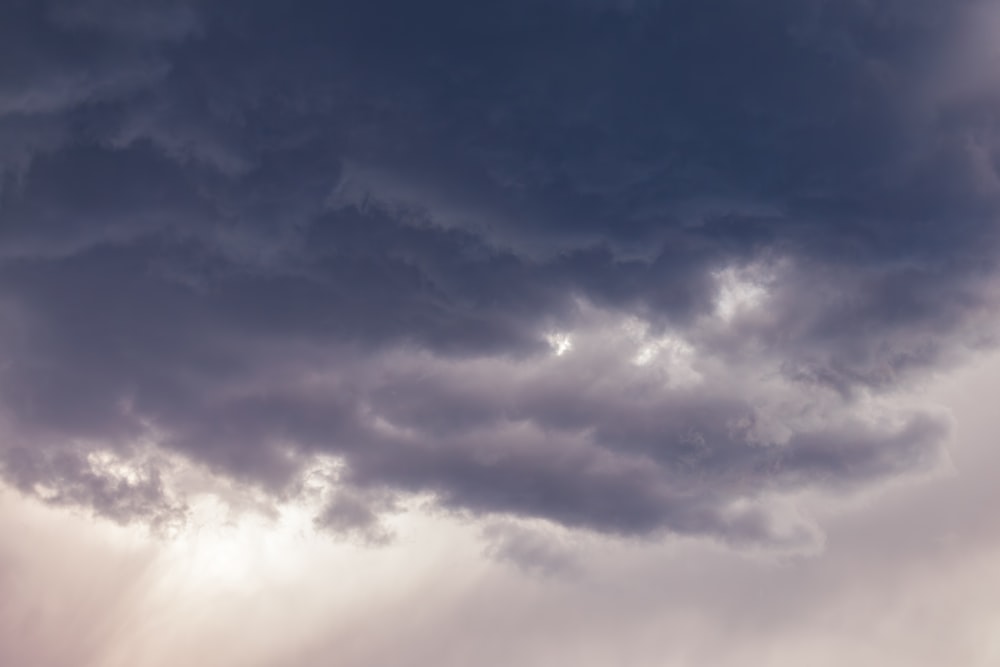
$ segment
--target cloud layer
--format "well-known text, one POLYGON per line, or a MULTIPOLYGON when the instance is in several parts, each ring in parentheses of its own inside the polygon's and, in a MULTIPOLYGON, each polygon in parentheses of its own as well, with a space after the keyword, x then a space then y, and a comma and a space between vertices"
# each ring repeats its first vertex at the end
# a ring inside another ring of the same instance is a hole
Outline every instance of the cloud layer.
POLYGON ((845 493, 938 464, 949 420, 902 397, 911 382, 993 342, 996 299, 997 99, 988 75, 988 35, 960 48, 970 22, 989 10, 976 2, 743 2, 435 3, 121 2, 13 2, 0 35, 6 68, 0 76, 0 419, 4 476, 15 487, 57 503, 82 504, 119 520, 176 521, 186 512, 177 469, 193 465, 282 499, 296 494, 316 461, 337 461, 336 488, 322 524, 378 535, 378 517, 410 494, 431 494, 440 507, 476 516, 514 515, 615 534, 703 534, 734 543, 802 547, 819 539, 811 521, 785 513, 780 498, 808 489, 845 493))

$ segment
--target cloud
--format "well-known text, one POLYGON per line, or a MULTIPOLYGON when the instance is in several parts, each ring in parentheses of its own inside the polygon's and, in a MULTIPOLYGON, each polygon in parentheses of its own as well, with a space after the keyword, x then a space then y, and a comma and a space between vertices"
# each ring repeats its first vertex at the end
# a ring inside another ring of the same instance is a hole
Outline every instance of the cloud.
POLYGON ((316 458, 332 457, 345 468, 322 524, 340 530, 372 531, 396 495, 431 494, 441 508, 482 518, 514 515, 618 535, 689 534, 745 545, 809 549, 821 539, 813 519, 786 512, 786 498, 811 488, 844 494, 937 465, 949 436, 949 420, 904 398, 913 382, 993 342, 997 191, 988 97, 930 93, 969 8, 960 3, 778 3, 762 8, 729 1, 718 7, 685 3, 553 3, 472 8, 452 1, 417 6, 386 0, 350 8, 317 3, 140 3, 118 13, 113 2, 17 5, 5 47, 28 66, 0 86, 0 164, 5 169, 0 236, 0 403, 6 432, 3 473, 17 487, 125 520, 173 515, 183 504, 155 468, 144 467, 137 443, 281 498, 293 493, 316 458), (102 451, 145 476, 123 481, 93 468, 102 451))
POLYGON ((409 511, 392 518, 397 540, 381 549, 367 549, 302 530, 310 524, 309 514, 287 504, 276 521, 243 516, 205 524, 201 500, 192 505, 192 519, 174 541, 150 540, 137 531, 52 510, 8 492, 0 493, 0 526, 20 538, 0 543, 0 658, 11 664, 156 666, 192 662, 209 655, 218 665, 346 664, 540 665, 574 659, 587 666, 625 661, 638 666, 704 664, 838 665, 848 658, 862 665, 990 665, 996 661, 995 624, 1000 535, 991 514, 980 510, 994 498, 1000 453, 994 445, 995 411, 992 399, 999 367, 994 356, 936 386, 927 398, 953 407, 961 432, 952 473, 919 483, 898 484, 844 504, 812 498, 801 503, 816 511, 828 533, 824 554, 814 558, 750 557, 695 540, 622 540, 555 529, 537 521, 470 522, 425 510, 409 511))
POLYGON ((155 460, 144 460, 137 455, 121 456, 95 449, 82 454, 78 451, 37 451, 17 448, 10 451, 5 458, 5 472, 19 490, 36 495, 50 504, 60 506, 82 506, 91 508, 98 514, 121 522, 142 521, 158 531, 168 531, 184 521, 186 508, 182 503, 172 498, 164 487, 160 465, 155 460))
POLYGON ((489 524, 483 530, 483 536, 487 543, 486 555, 498 561, 510 563, 527 573, 547 577, 574 575, 578 573, 580 566, 573 551, 573 546, 549 526, 528 526, 508 521, 489 524))

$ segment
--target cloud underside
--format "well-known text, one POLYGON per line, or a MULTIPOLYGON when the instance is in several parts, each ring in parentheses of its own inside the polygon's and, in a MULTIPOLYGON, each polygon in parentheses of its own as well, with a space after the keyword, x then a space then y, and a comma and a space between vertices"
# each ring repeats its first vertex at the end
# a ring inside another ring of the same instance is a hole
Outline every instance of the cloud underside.
MULTIPOLYGON (((955 64, 959 32, 978 2, 778 2, 763 8, 741 3, 505 3, 493 6, 375 2, 349 8, 317 3, 125 3, 15 2, 0 31, 7 67, 0 76, 0 453, 7 482, 55 503, 87 506, 118 520, 173 521, 183 518, 185 499, 170 483, 179 460, 287 500, 319 461, 337 461, 336 490, 317 522, 334 530, 369 530, 402 496, 430 494, 441 507, 478 517, 511 514, 620 535, 680 533, 749 544, 803 544, 816 540, 816 527, 782 510, 779 500, 804 490, 848 493, 938 464, 949 432, 946 417, 899 398, 912 381, 992 342, 998 193, 995 86, 983 75, 941 78, 955 64)), ((975 72, 981 53, 967 47, 963 72, 975 72)))

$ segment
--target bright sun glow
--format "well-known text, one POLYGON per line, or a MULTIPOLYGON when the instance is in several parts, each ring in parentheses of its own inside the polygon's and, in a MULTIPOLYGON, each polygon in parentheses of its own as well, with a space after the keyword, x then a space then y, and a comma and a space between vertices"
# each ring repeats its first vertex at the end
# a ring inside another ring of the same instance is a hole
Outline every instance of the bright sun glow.
POLYGON ((547 335, 546 339, 556 355, 557 356, 562 356, 573 349, 573 344, 572 337, 566 333, 557 332, 547 335))
POLYGON ((715 274, 718 287, 718 294, 716 304, 716 314, 725 321, 730 321, 742 313, 760 306, 767 295, 767 291, 763 284, 752 275, 753 271, 728 268, 715 274))

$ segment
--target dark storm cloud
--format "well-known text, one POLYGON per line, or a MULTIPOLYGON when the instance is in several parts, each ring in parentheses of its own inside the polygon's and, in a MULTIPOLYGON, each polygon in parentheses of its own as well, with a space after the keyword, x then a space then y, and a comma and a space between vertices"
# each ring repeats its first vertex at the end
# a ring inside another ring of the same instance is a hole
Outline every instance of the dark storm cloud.
POLYGON ((20 488, 126 519, 174 506, 157 473, 123 479, 96 454, 135 464, 134 442, 152 443, 225 475, 286 495, 312 457, 329 455, 345 463, 344 484, 319 522, 339 530, 371 532, 396 494, 432 492, 442 506, 475 514, 510 513, 616 533, 684 532, 748 542, 803 542, 813 534, 809 524, 782 525, 766 499, 805 488, 852 489, 934 464, 947 423, 924 410, 895 408, 882 393, 993 339, 995 216, 1000 195, 992 127, 998 105, 983 86, 952 95, 933 77, 952 52, 971 2, 745 2, 281 3, 273 2, 93 2, 13 2, 5 11, 0 104, 0 339, 5 359, 1 379, 6 476, 20 488))

